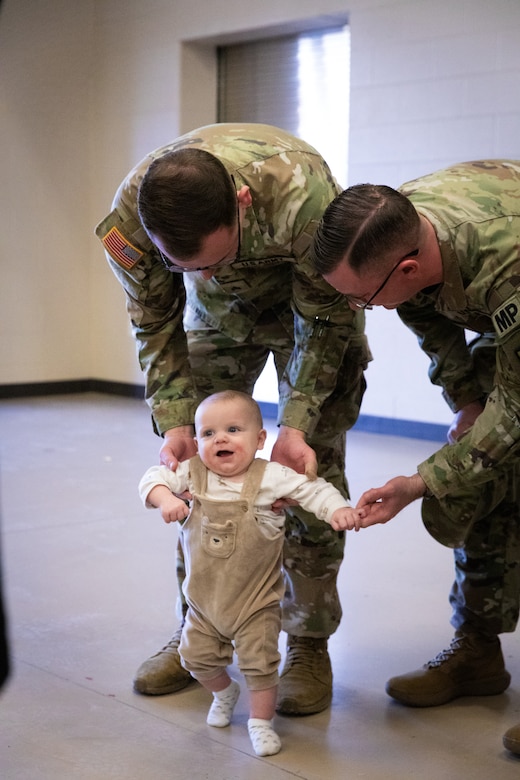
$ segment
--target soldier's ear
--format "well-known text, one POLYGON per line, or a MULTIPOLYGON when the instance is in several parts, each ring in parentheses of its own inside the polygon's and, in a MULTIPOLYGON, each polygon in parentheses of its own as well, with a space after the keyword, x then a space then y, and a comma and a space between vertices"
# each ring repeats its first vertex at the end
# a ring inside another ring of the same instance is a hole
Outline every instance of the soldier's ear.
POLYGON ((398 270, 405 275, 413 275, 417 274, 420 270, 420 266, 418 262, 415 257, 410 257, 402 260, 398 270))

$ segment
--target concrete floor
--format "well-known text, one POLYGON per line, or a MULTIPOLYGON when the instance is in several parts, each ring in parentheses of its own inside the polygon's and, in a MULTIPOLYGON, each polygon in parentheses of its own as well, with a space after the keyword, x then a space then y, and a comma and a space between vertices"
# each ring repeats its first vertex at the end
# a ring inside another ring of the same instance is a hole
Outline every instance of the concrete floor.
MULTIPOLYGON (((400 706, 385 696, 385 679, 420 666, 450 642, 448 593, 452 577, 451 552, 433 541, 420 524, 418 503, 386 525, 350 534, 339 582, 345 617, 329 644, 335 679, 332 709, 308 718, 277 718, 276 725, 284 744, 281 753, 269 759, 255 757, 246 732, 247 696, 244 688, 229 729, 213 729, 205 724, 209 695, 196 683, 178 694, 147 698, 132 691, 132 679, 137 666, 166 642, 177 625, 174 609, 176 586, 172 564, 177 530, 162 523, 158 513, 144 510, 137 495, 137 483, 144 470, 156 460, 159 446, 143 402, 93 394, 0 402, 2 543, 5 595, 9 614, 12 674, 0 697, 0 777, 4 780, 162 780, 173 778, 225 780, 333 780, 341 778, 372 780, 488 780, 520 777, 520 761, 502 749, 502 732, 520 720, 520 656, 516 634, 502 637, 504 652, 513 678, 511 688, 502 696, 459 700, 443 707, 418 710, 400 706)), ((412 473, 416 465, 437 447, 436 443, 354 432, 348 437, 348 473, 353 497, 395 475, 412 473)))

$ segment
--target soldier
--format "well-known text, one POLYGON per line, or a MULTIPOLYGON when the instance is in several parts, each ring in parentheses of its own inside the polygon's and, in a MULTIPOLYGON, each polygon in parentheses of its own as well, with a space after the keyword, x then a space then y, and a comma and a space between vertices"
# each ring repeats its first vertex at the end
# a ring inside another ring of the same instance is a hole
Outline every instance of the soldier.
MULTIPOLYGON (((199 400, 215 392, 231 388, 251 393, 269 354, 273 354, 278 377, 279 431, 271 458, 306 474, 318 473, 349 497, 345 473, 345 433, 355 423, 365 388, 364 371, 370 358, 364 330, 364 313, 351 311, 341 296, 311 269, 308 250, 322 212, 340 190, 323 158, 310 145, 278 128, 259 124, 217 124, 198 129, 151 153, 130 172, 115 195, 112 212, 96 227, 109 263, 125 291, 155 431, 163 437, 159 460, 172 469, 195 453, 193 419, 199 400)), ((288 714, 309 714, 326 709, 332 698, 332 673, 326 642, 341 620, 341 607, 335 583, 344 552, 344 532, 337 533, 298 507, 288 507, 284 556, 285 590, 282 627, 288 633, 286 662, 281 676, 277 712, 288 714)), ((180 628, 167 645, 139 667, 133 684, 140 693, 159 694, 180 690, 192 680, 179 662, 180 628)), ((179 549, 178 574, 179 586, 184 577, 183 554, 179 549)))
MULTIPOLYGON (((498 634, 515 630, 519 612, 520 578, 519 480, 520 422, 520 161, 486 160, 456 165, 403 185, 400 190, 367 184, 353 186, 339 195, 325 212, 312 251, 314 266, 332 286, 347 295, 351 307, 363 310, 377 305, 396 310, 403 321, 417 336, 422 349, 431 357, 430 380, 443 388, 444 397, 455 414, 446 445, 417 467, 415 475, 395 477, 382 487, 366 491, 357 505, 368 513, 361 525, 387 522, 412 501, 423 496, 422 516, 427 529, 438 541, 454 549, 456 578, 450 594, 455 636, 450 646, 419 670, 389 680, 386 693, 403 704, 422 707, 440 705, 461 696, 502 694, 511 678, 505 667, 498 634), (477 335, 467 340, 465 329, 477 335)), ((503 743, 511 751, 520 755, 520 724, 507 731, 503 743)))

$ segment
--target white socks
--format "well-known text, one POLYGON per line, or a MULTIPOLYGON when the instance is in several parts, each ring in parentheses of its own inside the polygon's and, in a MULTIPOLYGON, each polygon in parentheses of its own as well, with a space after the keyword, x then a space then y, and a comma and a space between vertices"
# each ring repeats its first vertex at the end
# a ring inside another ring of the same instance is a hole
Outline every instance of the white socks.
POLYGON ((261 756, 268 756, 277 754, 281 748, 281 740, 273 728, 271 720, 266 720, 254 718, 248 719, 248 730, 252 745, 256 755, 261 756))
POLYGON ((232 680, 228 687, 218 692, 213 692, 214 699, 207 716, 207 724, 215 727, 222 728, 228 726, 231 720, 234 708, 239 697, 240 691, 239 685, 236 681, 232 680))
MULTIPOLYGON (((219 728, 225 727, 230 724, 234 709, 239 697, 240 691, 239 683, 232 679, 228 687, 218 692, 213 692, 213 702, 209 710, 206 721, 208 725, 219 728)), ((248 721, 248 731, 255 754, 259 756, 268 756, 277 754, 281 748, 281 740, 273 729, 272 720, 265 720, 251 717, 248 721)))

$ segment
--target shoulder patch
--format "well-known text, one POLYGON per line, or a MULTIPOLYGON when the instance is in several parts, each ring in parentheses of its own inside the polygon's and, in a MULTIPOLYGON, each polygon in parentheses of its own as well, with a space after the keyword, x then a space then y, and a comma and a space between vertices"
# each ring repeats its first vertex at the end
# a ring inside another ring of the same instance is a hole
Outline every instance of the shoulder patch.
POLYGON ((520 327, 520 291, 514 291, 516 292, 500 305, 493 313, 492 317, 495 330, 499 341, 504 341, 509 335, 520 327))
POLYGON ((118 264, 127 269, 133 268, 139 261, 144 253, 138 249, 125 238, 118 228, 114 226, 101 239, 102 243, 109 254, 118 264))

